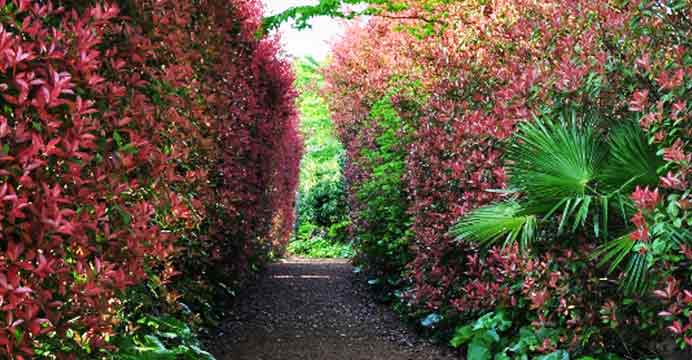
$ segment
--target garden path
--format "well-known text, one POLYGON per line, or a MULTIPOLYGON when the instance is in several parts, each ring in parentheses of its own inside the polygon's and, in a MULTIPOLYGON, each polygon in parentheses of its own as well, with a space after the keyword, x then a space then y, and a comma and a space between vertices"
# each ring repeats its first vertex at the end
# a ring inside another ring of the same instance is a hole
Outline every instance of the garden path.
POLYGON ((444 360, 457 358, 448 351, 418 338, 386 307, 375 304, 365 288, 358 285, 351 265, 346 260, 314 260, 291 258, 271 265, 261 278, 242 293, 233 312, 223 327, 217 330, 215 344, 210 349, 219 360, 444 360))

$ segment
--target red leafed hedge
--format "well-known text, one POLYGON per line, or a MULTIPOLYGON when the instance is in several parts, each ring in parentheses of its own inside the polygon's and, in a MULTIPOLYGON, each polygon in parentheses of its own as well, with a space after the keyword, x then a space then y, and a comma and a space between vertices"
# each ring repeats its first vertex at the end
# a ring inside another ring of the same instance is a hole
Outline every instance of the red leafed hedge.
POLYGON ((290 66, 278 57, 277 39, 255 39, 261 16, 259 0, 154 1, 60 1, 0 0, 0 315, 0 357, 31 357, 35 347, 52 342, 65 349, 106 347, 118 324, 118 312, 124 290, 155 275, 165 284, 177 274, 192 271, 194 262, 224 266, 235 275, 246 271, 250 260, 263 257, 273 246, 281 247, 287 240, 292 222, 293 202, 302 142, 297 134, 290 66))
MULTIPOLYGON (((542 348, 541 353, 564 347, 580 354, 605 347, 625 353, 614 332, 638 334, 653 341, 634 344, 644 348, 672 335, 680 343, 692 341, 691 319, 684 315, 692 300, 683 296, 690 293, 690 274, 683 269, 687 260, 672 264, 659 258, 651 282, 671 289, 654 293, 674 311, 655 314, 661 307, 650 293, 625 301, 613 286, 598 282, 608 275, 588 258, 596 245, 585 241, 571 249, 548 249, 539 257, 524 258, 516 249, 483 251, 475 245, 456 241, 448 233, 451 225, 470 210, 499 198, 499 193, 486 191, 505 187, 506 177, 502 161, 502 143, 511 136, 517 123, 554 108, 572 107, 584 113, 596 111, 614 124, 636 116, 668 162, 660 189, 680 211, 672 211, 683 220, 689 206, 690 152, 690 81, 689 15, 692 9, 685 1, 644 2, 499 0, 458 2, 434 6, 408 0, 408 9, 389 18, 374 19, 362 28, 352 29, 334 48, 333 58, 325 72, 327 94, 339 134, 348 152, 347 181, 350 185, 355 239, 362 253, 379 249, 363 241, 373 224, 390 221, 384 213, 361 222, 371 199, 389 195, 366 185, 384 176, 371 166, 372 154, 382 153, 385 129, 371 124, 381 117, 377 104, 387 98, 399 113, 406 162, 399 193, 403 193, 413 235, 401 235, 391 230, 381 243, 406 239, 411 258, 400 284, 423 314, 440 313, 449 321, 467 322, 500 306, 521 309, 525 323, 558 329, 562 335, 542 348), (418 20, 390 20, 395 17, 418 20)), ((689 248, 671 249, 676 259, 689 258, 689 248)), ((655 222, 653 214, 647 214, 646 223, 636 225, 648 232, 655 222)), ((371 260, 364 265, 380 266, 371 260)))

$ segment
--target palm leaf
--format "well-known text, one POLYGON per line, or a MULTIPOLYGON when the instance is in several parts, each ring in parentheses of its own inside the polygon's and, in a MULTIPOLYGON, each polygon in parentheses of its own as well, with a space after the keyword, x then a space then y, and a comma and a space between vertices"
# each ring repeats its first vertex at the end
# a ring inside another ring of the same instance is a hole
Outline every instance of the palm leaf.
POLYGON ((656 154, 656 147, 648 143, 645 133, 637 123, 628 122, 613 130, 609 135, 609 157, 599 178, 602 185, 607 191, 618 192, 629 195, 637 185, 645 185, 656 186, 660 181, 656 170, 664 164, 663 159, 656 154))
POLYGON ((612 273, 627 261, 627 265, 623 268, 622 273, 621 288, 628 294, 632 294, 636 292, 642 291, 646 288, 649 265, 646 252, 640 253, 637 249, 637 245, 643 245, 632 239, 627 234, 612 240, 598 248, 590 257, 593 260, 598 259, 598 266, 608 266, 608 273, 612 273))
POLYGON ((642 292, 646 290, 648 285, 648 274, 649 266, 648 255, 644 253, 640 253, 635 251, 629 257, 629 262, 627 266, 623 271, 623 276, 621 284, 621 289, 627 294, 634 294, 638 292, 642 292))
POLYGON ((473 241, 485 246, 493 245, 502 240, 505 247, 514 244, 518 239, 522 249, 527 249, 529 245, 535 237, 536 229, 536 216, 525 213, 523 207, 515 201, 509 201, 507 202, 490 205, 476 209, 464 217, 455 225, 450 229, 450 234, 461 240, 473 241))
POLYGON ((591 181, 595 178, 595 170, 600 164, 604 156, 601 138, 591 126, 580 126, 574 114, 563 116, 558 122, 545 117, 536 118, 534 122, 527 122, 520 125, 516 141, 513 142, 508 151, 510 183, 520 189, 534 205, 547 210, 564 198, 585 194, 591 181))
POLYGON ((636 243, 634 240, 630 239, 629 235, 625 235, 618 238, 614 239, 599 247, 590 257, 592 260, 599 259, 598 265, 600 266, 609 265, 608 273, 611 273, 620 266, 622 262, 631 252, 636 243))
POLYGON ((510 178, 510 185, 519 189, 526 197, 526 211, 533 213, 542 213, 547 218, 557 213, 562 213, 559 230, 563 231, 568 221, 572 221, 571 228, 573 232, 579 227, 585 225, 591 213, 591 206, 596 203, 590 187, 596 177, 596 172, 603 160, 605 155, 603 139, 590 124, 583 124, 577 119, 576 113, 572 112, 563 115, 558 121, 554 121, 545 116, 536 118, 534 122, 522 123, 514 140, 507 151, 508 171, 510 178))

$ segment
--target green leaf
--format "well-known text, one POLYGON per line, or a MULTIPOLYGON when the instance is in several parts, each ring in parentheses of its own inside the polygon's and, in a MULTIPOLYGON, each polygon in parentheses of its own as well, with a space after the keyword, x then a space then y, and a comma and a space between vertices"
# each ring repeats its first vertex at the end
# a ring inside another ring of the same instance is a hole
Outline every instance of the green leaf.
POLYGON ((163 343, 156 336, 150 335, 145 335, 141 346, 136 346, 135 349, 137 356, 133 357, 134 358, 145 360, 173 360, 177 359, 177 352, 167 349, 163 343))
POLYGON ((518 239, 523 250, 527 249, 535 237, 536 231, 536 218, 534 215, 524 214, 522 206, 514 201, 496 204, 482 207, 473 211, 465 217, 461 218, 459 222, 450 229, 450 233, 459 240, 465 240, 474 241, 486 246, 491 246, 502 240, 504 246, 509 246, 515 243, 518 239))
POLYGON ((680 213, 680 209, 678 203, 674 201, 672 201, 668 204, 667 208, 667 212, 670 216, 674 218, 677 217, 680 213))
POLYGON ((494 360, 513 360, 507 354, 503 352, 503 353, 496 354, 494 357, 494 360))
POLYGON ((571 199, 582 197, 587 193, 589 186, 595 178, 595 173, 605 158, 605 150, 600 136, 589 121, 581 121, 577 119, 576 111, 560 114, 559 119, 554 120, 547 116, 539 116, 532 122, 526 122, 521 124, 514 140, 507 151, 507 157, 511 164, 508 168, 511 186, 517 187, 525 194, 528 201, 527 208, 531 212, 543 213, 554 208, 556 204, 562 202, 567 210, 562 212, 569 213, 569 207, 573 205, 571 199), (589 122, 582 126, 581 122, 589 122))
POLYGON ((162 329, 174 332, 181 337, 186 338, 192 338, 192 333, 188 325, 181 321, 171 316, 162 317, 157 319, 160 327, 162 329))
POLYGON ((623 264, 625 259, 629 261, 623 270, 623 278, 621 284, 621 288, 629 295, 634 293, 643 291, 647 285, 648 271, 650 267, 649 257, 652 256, 646 252, 639 252, 640 247, 648 245, 630 239, 628 235, 624 235, 605 244, 597 249, 590 257, 593 260, 599 259, 598 266, 609 265, 608 272, 611 273, 623 264))
POLYGON ((122 148, 123 144, 123 142, 122 138, 118 132, 119 131, 114 131, 113 138, 116 143, 116 145, 118 149, 122 148))
POLYGON ((578 119, 576 111, 560 113, 556 120, 550 112, 537 117, 533 122, 522 123, 507 152, 509 180, 510 187, 518 189, 524 196, 522 205, 524 214, 542 214, 545 221, 556 214, 561 214, 558 229, 558 234, 569 228, 573 232, 583 227, 593 218, 595 236, 605 235, 607 231, 607 211, 593 211, 594 205, 599 205, 598 209, 607 208, 608 198, 599 193, 598 188, 597 174, 601 169, 607 154, 606 142, 601 134, 595 130, 598 118, 588 114, 578 119))
POLYGON ((502 331, 506 331, 510 328, 512 324, 511 320, 508 319, 507 314, 503 309, 499 309, 496 313, 495 318, 495 326, 498 330, 502 331))
POLYGON ((23 336, 23 332, 21 328, 17 327, 16 329, 15 327, 14 333, 15 339, 17 344, 20 344, 22 342, 23 336))
POLYGON ((630 295, 635 293, 642 292, 647 288, 648 271, 650 267, 650 262, 649 260, 650 254, 644 254, 634 251, 630 257, 630 260, 627 266, 623 272, 624 275, 621 287, 626 294, 630 295))
POLYGON ((488 360, 492 359, 492 355, 489 343, 485 340, 480 337, 474 337, 473 341, 469 345, 467 353, 467 360, 488 360))
POLYGON ((450 341, 450 345, 455 348, 457 348, 464 344, 469 342, 473 336, 474 333, 472 325, 465 325, 456 329, 454 335, 450 341))
POLYGON ((138 151, 137 147, 133 144, 128 144, 120 148, 120 150, 128 154, 133 155, 138 153, 138 151))
POLYGON ((590 257, 593 260, 599 260, 598 265, 600 266, 609 265, 608 273, 610 273, 616 269, 631 252, 635 245, 635 241, 629 238, 629 235, 625 235, 610 241, 598 248, 596 250, 590 257))
POLYGON ((611 131, 609 135, 609 157, 598 179, 607 190, 620 192, 629 195, 637 185, 657 186, 659 179, 657 169, 665 164, 661 156, 657 155, 657 149, 655 145, 649 143, 644 132, 636 121, 629 121, 611 131))
POLYGON ((205 360, 216 360, 214 356, 210 353, 194 345, 189 346, 196 356, 197 356, 196 359, 205 360))

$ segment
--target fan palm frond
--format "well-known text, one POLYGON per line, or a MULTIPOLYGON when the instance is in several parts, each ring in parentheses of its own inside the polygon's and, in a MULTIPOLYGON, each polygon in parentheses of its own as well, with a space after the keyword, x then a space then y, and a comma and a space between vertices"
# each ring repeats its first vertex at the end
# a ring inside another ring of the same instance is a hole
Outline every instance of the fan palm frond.
POLYGON ((556 121, 543 117, 536 118, 534 122, 528 122, 520 125, 516 139, 509 148, 507 155, 509 162, 508 170, 510 177, 510 184, 518 188, 526 197, 527 211, 546 214, 546 218, 555 214, 562 214, 560 229, 564 228, 568 219, 573 218, 573 230, 585 223, 591 206, 596 204, 590 187, 604 158, 605 154, 602 138, 593 127, 580 124, 573 112, 556 121))
MULTIPOLYGON (((609 132, 607 139, 598 129, 595 118, 578 119, 574 111, 553 120, 548 113, 538 117, 532 122, 522 123, 508 147, 506 155, 509 186, 520 196, 521 205, 515 199, 477 209, 461 219, 450 232, 459 239, 473 241, 483 245, 493 245, 501 242, 506 246, 518 242, 525 251, 536 236, 537 222, 559 218, 558 234, 567 230, 574 232, 588 224, 593 226, 595 238, 609 239, 609 220, 618 213, 627 221, 634 210, 629 194, 637 186, 656 185, 659 181, 657 171, 663 162, 636 123, 626 123, 609 132)), ((608 242, 597 248, 592 257, 601 266, 607 266, 609 272, 621 271, 621 288, 628 293, 645 290, 651 260, 648 245, 624 235, 608 242)), ((663 228, 654 228, 653 235, 667 238, 671 242, 677 242, 690 234, 663 228)))
POLYGON ((451 228, 450 233, 458 239, 473 241, 485 246, 493 245, 502 240, 505 247, 513 244, 518 240, 522 249, 527 249, 529 245, 534 238, 536 233, 536 216, 525 213, 521 205, 514 201, 507 201, 507 202, 490 205, 476 209, 466 216, 461 219, 460 222, 451 228))
POLYGON ((645 133, 637 123, 628 122, 611 131, 609 135, 609 157, 599 178, 605 190, 612 192, 618 192, 628 195, 635 189, 636 185, 644 186, 648 185, 655 186, 660 182, 657 172, 658 168, 664 164, 662 157, 658 156, 656 147, 648 143, 645 133))
POLYGON ((647 289, 649 272, 650 266, 649 255, 645 253, 640 253, 636 251, 630 254, 628 264, 623 271, 623 276, 620 285, 621 289, 627 294, 633 294, 643 292, 647 289))
POLYGON ((600 266, 609 265, 608 272, 611 273, 622 264, 623 260, 631 253, 636 243, 634 240, 630 239, 629 235, 625 235, 612 240, 599 247, 591 256, 591 260, 598 260, 598 265, 600 266))
POLYGON ((647 282, 647 278, 649 267, 648 255, 646 251, 639 251, 638 247, 645 245, 630 238, 629 235, 624 235, 606 243, 597 249, 590 257, 593 260, 598 260, 598 265, 603 266, 608 265, 608 273, 611 273, 620 267, 622 271, 622 279, 620 283, 621 288, 628 294, 633 294, 645 290, 647 282))

